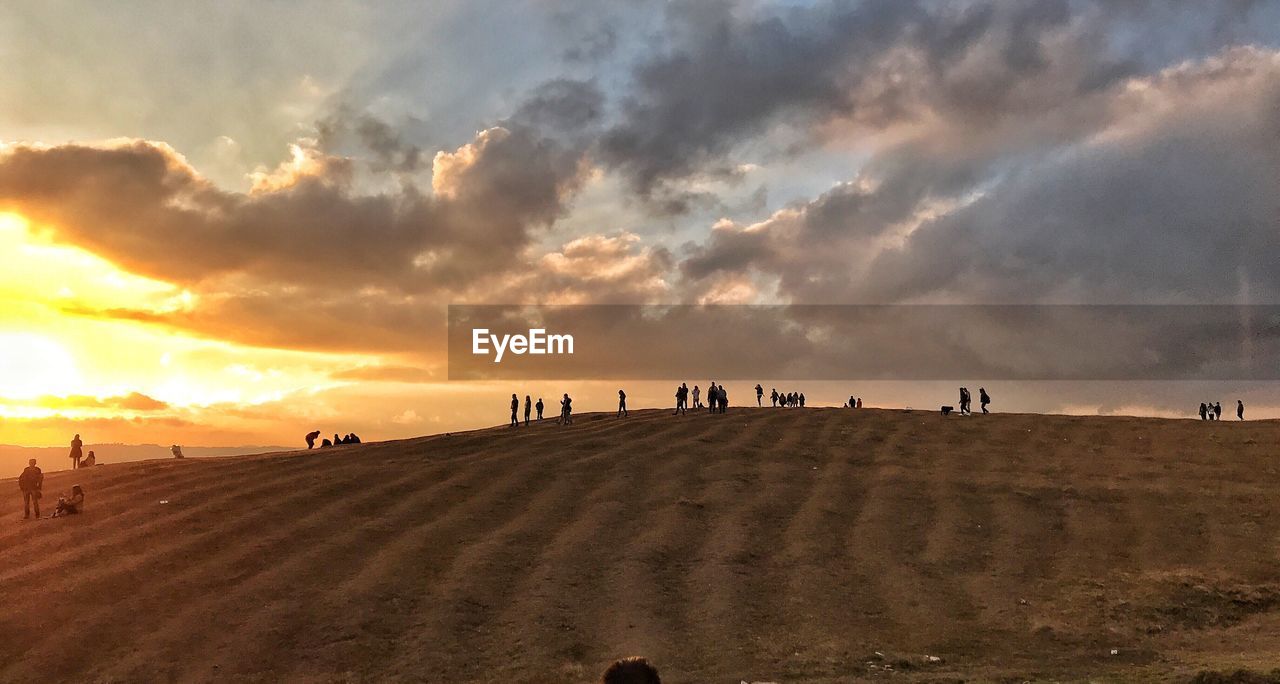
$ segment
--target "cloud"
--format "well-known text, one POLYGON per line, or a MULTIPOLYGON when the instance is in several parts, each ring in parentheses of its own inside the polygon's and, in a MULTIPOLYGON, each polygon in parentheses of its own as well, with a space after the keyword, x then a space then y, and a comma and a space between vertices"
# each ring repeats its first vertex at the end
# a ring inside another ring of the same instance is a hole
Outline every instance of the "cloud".
POLYGON ((792 7, 726 2, 674 3, 668 6, 667 31, 661 46, 633 69, 631 89, 621 103, 621 118, 601 137, 600 156, 607 165, 627 175, 636 191, 676 211, 662 199, 691 175, 732 169, 734 149, 766 139, 793 153, 822 141, 834 126, 842 139, 872 136, 887 129, 938 123, 979 134, 1010 122, 1020 125, 1027 140, 1050 141, 1059 129, 1073 130, 1094 111, 1089 98, 1131 77, 1165 65, 1145 63, 1149 55, 1172 53, 1179 59, 1202 57, 1238 40, 1256 38, 1264 10, 1260 3, 1221 3, 1187 12, 1153 3, 1068 2, 1064 0, 1013 2, 932 3, 914 0, 871 0, 858 3, 821 2, 792 7), (1141 29, 1152 24, 1167 27, 1156 35, 1141 29))
POLYGON ((170 408, 169 404, 138 392, 133 392, 125 395, 98 397, 79 395, 56 396, 50 395, 36 397, 32 399, 17 401, 0 398, 0 403, 25 406, 34 406, 46 409, 60 410, 71 409, 111 409, 140 412, 164 411, 170 408))
POLYGON ((1270 143, 1280 131, 1280 52, 1238 47, 1204 60, 1180 64, 1148 77, 1132 78, 1093 97, 1094 117, 1069 137, 1036 147, 950 137, 958 134, 948 125, 873 156, 859 178, 753 225, 721 224, 702 243, 689 246, 679 269, 689 283, 748 275, 773 280, 784 301, 813 302, 1014 301, 1157 302, 1259 302, 1280 299, 1280 283, 1266 261, 1278 248, 1274 219, 1280 212, 1273 179, 1280 178, 1280 157, 1270 143))

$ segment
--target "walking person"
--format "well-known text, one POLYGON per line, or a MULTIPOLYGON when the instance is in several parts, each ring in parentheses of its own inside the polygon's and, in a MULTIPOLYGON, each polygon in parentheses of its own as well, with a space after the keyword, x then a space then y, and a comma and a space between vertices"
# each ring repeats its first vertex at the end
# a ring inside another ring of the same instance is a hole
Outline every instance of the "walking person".
MULTIPOLYGON (((519 406, 519 401, 517 395, 513 393, 511 397, 511 405, 510 403, 511 412, 510 427, 516 428, 520 425, 517 418, 517 414, 519 406)), ((338 440, 335 434, 335 442, 338 440)))
POLYGON ((531 410, 532 406, 531 399, 531 395, 526 395, 524 403, 524 423, 527 428, 530 422, 531 410))
POLYGON ((537 420, 539 421, 543 420, 544 403, 541 397, 540 397, 535 406, 537 414, 537 420))
POLYGON ((1238 420, 1244 421, 1244 406, 1242 400, 1237 400, 1237 414, 1238 420))
POLYGON ((39 502, 42 494, 43 474, 41 470, 37 465, 37 460, 33 458, 18 478, 18 484, 23 495, 24 505, 24 520, 30 519, 31 509, 34 506, 35 518, 40 519, 39 502))
POLYGON ((1221 420, 1221 416, 1223 411, 1222 406, 1220 401, 1213 404, 1214 420, 1221 420))
POLYGON ((772 388, 771 395, 771 402, 773 407, 778 407, 779 396, 780 396, 776 389, 777 388, 772 388))
POLYGON ((758 407, 762 407, 763 389, 761 385, 757 384, 755 387, 757 398, 758 407))
POLYGON ((980 403, 982 414, 988 414, 989 412, 987 407, 991 402, 990 396, 983 387, 980 387, 980 403))
POLYGON ((961 415, 968 415, 967 404, 967 389, 963 387, 959 387, 959 411, 961 415))
POLYGON ((70 444, 70 450, 69 457, 72 461, 72 469, 78 469, 82 458, 82 442, 79 434, 75 434, 73 439, 70 444))
POLYGON ((617 415, 624 418, 628 416, 626 405, 626 393, 621 389, 618 390, 619 400, 619 405, 617 415))

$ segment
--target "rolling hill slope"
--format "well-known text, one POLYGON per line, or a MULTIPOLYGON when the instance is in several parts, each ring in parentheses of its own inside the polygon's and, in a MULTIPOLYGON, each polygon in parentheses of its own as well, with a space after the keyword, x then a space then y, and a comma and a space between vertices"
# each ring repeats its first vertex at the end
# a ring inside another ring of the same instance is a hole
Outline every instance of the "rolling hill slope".
POLYGON ((15 481, 0 482, 10 496, 0 521, 0 680, 588 682, 618 655, 646 654, 671 682, 841 682, 861 679, 1044 678, 1098 676, 1136 680, 1185 678, 1201 669, 1269 668, 1280 661, 1280 424, 1026 415, 960 417, 866 409, 732 410, 728 415, 635 411, 629 420, 583 415, 568 429, 551 423, 321 450, 211 459, 126 463, 46 476, 46 516, 58 492, 79 481, 89 493, 86 514, 23 524, 15 481))

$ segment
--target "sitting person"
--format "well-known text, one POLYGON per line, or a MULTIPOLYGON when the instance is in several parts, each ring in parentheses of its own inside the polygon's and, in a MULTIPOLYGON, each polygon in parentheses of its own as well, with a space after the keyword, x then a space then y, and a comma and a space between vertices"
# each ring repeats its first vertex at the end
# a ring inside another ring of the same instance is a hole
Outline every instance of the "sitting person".
POLYGON ((324 448, 333 446, 332 442, 327 438, 323 438, 321 445, 321 448, 324 448))
POLYGON ((351 438, 351 443, 356 444, 361 444, 361 440, 357 434, 353 432, 350 436, 351 438))
POLYGON ((60 496, 55 510, 52 517, 57 517, 81 513, 83 509, 85 496, 81 485, 73 485, 70 497, 60 496))
POLYGON ((171 452, 174 458, 182 459, 184 456, 180 446, 176 445, 171 445, 171 452))
POLYGON ((91 467, 96 465, 96 457, 94 451, 90 450, 85 458, 81 462, 80 467, 91 467))

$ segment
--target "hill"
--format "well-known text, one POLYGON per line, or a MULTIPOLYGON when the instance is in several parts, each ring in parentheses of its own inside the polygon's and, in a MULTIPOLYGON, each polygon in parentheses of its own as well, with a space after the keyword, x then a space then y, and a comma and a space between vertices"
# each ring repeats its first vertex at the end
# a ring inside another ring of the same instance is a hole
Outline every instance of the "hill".
POLYGON ((0 520, 0 680, 277 681, 588 682, 618 655, 647 654, 670 682, 844 682, 866 678, 912 680, 1100 677, 1129 680, 1184 679, 1202 669, 1262 668, 1280 662, 1280 611, 1278 423, 1017 415, 963 417, 864 409, 735 409, 725 416, 637 410, 629 420, 583 416, 569 429, 547 422, 520 431, 505 428, 306 452, 116 464, 47 476, 45 506, 77 480, 89 491, 85 515, 21 523, 14 480, 0 482, 10 495, 0 520))
MULTIPOLYGON (((70 469, 69 446, 45 447, 36 447, 0 444, 0 473, 19 473, 31 458, 36 458, 44 472, 70 469)), ((131 444, 100 443, 83 445, 83 454, 93 451, 100 464, 129 462, 151 459, 171 458, 170 447, 154 444, 131 444)), ((272 446, 215 447, 183 446, 184 456, 194 458, 254 454, 284 450, 290 447, 272 446)))

